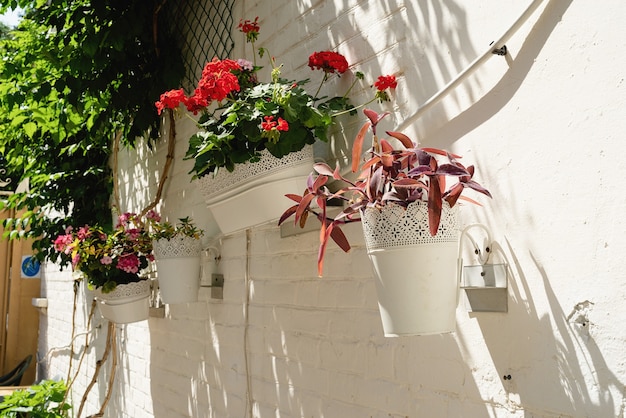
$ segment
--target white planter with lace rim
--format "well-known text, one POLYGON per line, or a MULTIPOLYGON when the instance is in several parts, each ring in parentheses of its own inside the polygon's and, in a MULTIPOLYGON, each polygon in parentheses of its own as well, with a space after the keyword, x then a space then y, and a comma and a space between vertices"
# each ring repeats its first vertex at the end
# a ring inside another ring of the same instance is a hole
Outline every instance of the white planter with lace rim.
POLYGON ((115 323, 122 324, 137 322, 148 319, 149 315, 149 297, 151 292, 150 279, 140 281, 127 284, 119 284, 112 292, 104 293, 98 288, 94 292, 101 314, 105 318, 115 323))
POLYGON ((201 251, 201 241, 192 237, 185 236, 169 239, 161 239, 153 241, 153 251, 155 258, 158 281, 161 298, 164 303, 171 304, 194 302, 198 301, 198 294, 200 283, 201 251))
POLYGON ((306 187, 306 181, 313 168, 313 146, 308 145, 300 151, 291 153, 279 159, 271 155, 267 150, 262 150, 260 161, 252 163, 237 164, 231 173, 222 167, 214 176, 210 174, 202 177, 197 181, 207 205, 223 234, 229 234, 276 220, 281 216, 283 212, 294 203, 284 196, 289 193, 301 194, 306 187))
POLYGON ((457 213, 458 206, 451 208, 444 202, 439 230, 435 237, 429 234, 427 202, 414 202, 405 209, 399 205, 389 204, 381 209, 369 208, 362 213, 362 222, 368 255, 372 262, 375 274, 379 308, 385 336, 390 337, 447 333, 455 331, 455 317, 459 291, 458 254, 459 230, 457 213))

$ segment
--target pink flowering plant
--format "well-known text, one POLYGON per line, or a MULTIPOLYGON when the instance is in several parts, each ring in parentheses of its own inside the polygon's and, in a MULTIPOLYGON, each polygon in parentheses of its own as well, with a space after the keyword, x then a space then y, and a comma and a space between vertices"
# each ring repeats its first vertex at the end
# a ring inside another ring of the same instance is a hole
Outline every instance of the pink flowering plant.
MULTIPOLYGON (((265 48, 256 49, 255 45, 260 29, 257 17, 254 21, 242 20, 238 27, 252 46, 254 61, 225 59, 215 59, 204 66, 200 81, 192 94, 188 95, 181 89, 172 90, 162 94, 156 105, 159 114, 165 109, 177 109, 183 104, 189 112, 196 114, 201 113, 199 120, 199 132, 190 138, 186 158, 196 161, 191 172, 195 178, 212 173, 222 166, 232 172, 235 164, 257 161, 260 156, 259 152, 265 149, 278 158, 300 150, 307 144, 312 144, 317 140, 328 141, 327 132, 335 117, 341 114, 356 114, 356 109, 365 105, 353 106, 347 96, 357 81, 364 78, 363 73, 357 72, 351 85, 343 96, 327 97, 318 96, 323 84, 332 77, 344 75, 350 68, 345 56, 333 51, 314 52, 309 58, 308 64, 312 71, 323 71, 324 75, 314 95, 310 95, 305 89, 309 79, 296 81, 284 78, 281 72, 282 65, 278 65, 265 48), (256 64, 256 55, 262 58, 268 55, 271 66, 271 79, 268 83, 259 81, 257 72, 262 68, 256 64)), ((368 102, 389 100, 388 90, 396 87, 395 75, 380 76, 374 85, 377 94, 368 102)))
POLYGON ((105 293, 112 291, 119 284, 126 284, 141 280, 139 273, 148 267, 149 262, 153 260, 152 249, 152 240, 144 224, 135 213, 125 213, 120 215, 113 231, 105 231, 102 227, 86 225, 78 228, 68 227, 65 234, 58 236, 54 241, 54 248, 59 254, 63 265, 71 264, 73 271, 81 271, 90 288, 99 288, 105 293))

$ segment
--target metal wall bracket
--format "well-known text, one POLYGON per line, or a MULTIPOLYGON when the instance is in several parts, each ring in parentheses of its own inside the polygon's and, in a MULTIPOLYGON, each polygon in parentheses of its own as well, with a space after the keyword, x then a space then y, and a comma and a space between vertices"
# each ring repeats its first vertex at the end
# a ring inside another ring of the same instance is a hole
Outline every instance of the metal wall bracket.
POLYGON ((209 246, 202 251, 201 258, 201 270, 200 287, 210 287, 214 286, 213 281, 213 277, 221 260, 220 250, 217 247, 209 246))
POLYGON ((504 264, 490 264, 489 259, 493 252, 493 242, 490 232, 483 224, 473 224, 464 229, 460 236, 459 254, 465 238, 472 244, 475 255, 480 264, 474 265, 465 265, 461 262, 460 282, 464 295, 464 304, 468 312, 508 312, 508 266, 504 264), (481 246, 477 240, 468 234, 468 230, 477 226, 482 229, 486 236, 481 246))
POLYGON ((216 299, 223 299, 224 277, 222 274, 212 274, 211 279, 211 298, 216 299))

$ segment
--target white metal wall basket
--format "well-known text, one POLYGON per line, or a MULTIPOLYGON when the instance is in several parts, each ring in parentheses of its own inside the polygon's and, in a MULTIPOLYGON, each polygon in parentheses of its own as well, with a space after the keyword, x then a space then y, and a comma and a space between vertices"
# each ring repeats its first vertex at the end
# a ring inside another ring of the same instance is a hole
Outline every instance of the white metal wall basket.
POLYGON ((228 235, 252 227, 277 220, 283 212, 294 203, 284 196, 289 193, 300 194, 306 187, 308 176, 312 172, 314 163, 313 150, 312 146, 308 145, 300 151, 291 153, 279 159, 271 155, 268 150, 263 150, 259 161, 252 163, 237 164, 232 172, 222 169, 215 174, 207 175, 198 179, 197 183, 208 207, 211 211, 215 220, 223 234, 228 235), (250 207, 249 202, 255 202, 254 207, 250 207))
POLYGON ((459 244, 459 255, 463 255, 462 248, 463 244, 468 241, 472 246, 473 252, 479 264, 465 266, 461 257, 459 263, 462 267, 460 271, 460 278, 461 288, 464 292, 464 304, 468 312, 508 312, 508 267, 506 263, 488 263, 493 253, 494 245, 490 232, 483 224, 473 224, 468 226, 462 231, 459 244), (481 229, 483 237, 482 244, 467 231, 473 229, 481 229))

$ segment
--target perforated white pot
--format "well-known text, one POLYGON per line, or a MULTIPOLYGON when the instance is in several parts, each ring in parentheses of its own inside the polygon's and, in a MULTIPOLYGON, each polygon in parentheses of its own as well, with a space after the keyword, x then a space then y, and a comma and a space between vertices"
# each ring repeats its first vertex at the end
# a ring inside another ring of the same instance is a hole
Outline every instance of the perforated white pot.
POLYGON ((369 208, 363 212, 363 227, 367 250, 374 269, 379 307, 384 333, 388 337, 448 333, 455 331, 455 316, 459 290, 458 273, 458 250, 459 230, 457 216, 457 207, 450 209, 445 202, 438 233, 434 237, 429 234, 427 206, 426 202, 417 202, 409 205, 407 209, 394 204, 390 204, 381 209, 369 208))
POLYGON ((169 304, 185 303, 197 301, 200 282, 201 254, 201 241, 192 237, 176 237, 170 240, 162 239, 153 241, 153 251, 155 258, 160 293, 162 301, 169 304))
POLYGON ((103 293, 100 289, 96 289, 94 292, 102 316, 107 319, 115 323, 123 324, 137 322, 148 319, 149 315, 150 280, 143 280, 136 282, 117 285, 113 291, 108 293, 103 293))
POLYGON ((225 234, 229 234, 251 227, 260 225, 278 219, 286 209, 294 204, 284 194, 301 194, 306 187, 306 181, 313 168, 314 159, 312 146, 308 145, 303 150, 289 154, 279 159, 273 156, 266 150, 261 152, 261 158, 258 162, 241 164, 236 165, 232 173, 222 168, 214 175, 207 175, 200 178, 197 182, 205 201, 221 231, 225 234))

